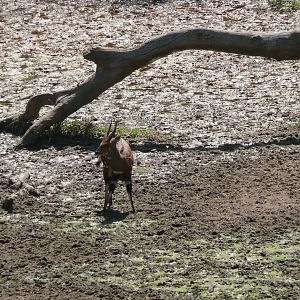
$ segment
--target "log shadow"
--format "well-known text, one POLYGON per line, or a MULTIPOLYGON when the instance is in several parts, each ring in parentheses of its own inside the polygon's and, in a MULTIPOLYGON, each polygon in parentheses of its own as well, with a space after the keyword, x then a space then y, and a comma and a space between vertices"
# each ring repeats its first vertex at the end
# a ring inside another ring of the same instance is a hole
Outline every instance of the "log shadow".
POLYGON ((191 148, 183 147, 179 145, 173 145, 169 143, 164 143, 146 142, 142 145, 138 144, 131 144, 133 151, 140 151, 145 153, 157 151, 158 152, 169 152, 167 151, 178 152, 194 151, 205 152, 216 152, 214 151, 223 152, 233 152, 237 150, 246 150, 254 148, 259 148, 268 147, 274 145, 286 146, 293 145, 300 145, 300 136, 288 136, 283 138, 273 138, 268 141, 261 141, 249 144, 235 143, 231 143, 220 145, 216 147, 204 146, 199 146, 191 148))
MULTIPOLYGON (((296 135, 289 135, 285 137, 281 137, 271 138, 267 141, 260 141, 248 144, 236 143, 229 143, 220 145, 216 147, 204 146, 199 146, 190 148, 172 144, 167 142, 163 142, 152 140, 147 140, 143 143, 138 142, 129 139, 130 144, 133 151, 138 151, 146 153, 151 152, 185 152, 189 151, 208 152, 233 152, 237 150, 248 150, 254 148, 262 148, 274 145, 284 146, 295 145, 300 145, 300 136, 296 135)), ((56 135, 54 136, 42 136, 35 146, 28 147, 29 150, 36 151, 53 147, 59 150, 70 147, 78 147, 83 150, 88 151, 95 152, 100 145, 101 139, 92 137, 60 135, 56 135)))
POLYGON ((35 152, 33 151, 38 151, 42 149, 47 149, 53 147, 58 150, 60 150, 71 147, 77 147, 83 150, 92 151, 96 151, 100 144, 101 139, 99 138, 88 137, 82 136, 76 136, 56 134, 54 135, 42 135, 36 143, 35 145, 29 146, 26 148, 29 150, 35 152))

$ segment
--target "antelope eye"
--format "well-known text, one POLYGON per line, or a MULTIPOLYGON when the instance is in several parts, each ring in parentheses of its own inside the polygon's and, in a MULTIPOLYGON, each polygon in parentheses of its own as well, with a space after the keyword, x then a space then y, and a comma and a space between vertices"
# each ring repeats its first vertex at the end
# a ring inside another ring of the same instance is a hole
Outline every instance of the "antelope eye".
POLYGON ((105 153, 109 152, 109 146, 107 145, 104 145, 100 146, 99 152, 101 153, 105 153))

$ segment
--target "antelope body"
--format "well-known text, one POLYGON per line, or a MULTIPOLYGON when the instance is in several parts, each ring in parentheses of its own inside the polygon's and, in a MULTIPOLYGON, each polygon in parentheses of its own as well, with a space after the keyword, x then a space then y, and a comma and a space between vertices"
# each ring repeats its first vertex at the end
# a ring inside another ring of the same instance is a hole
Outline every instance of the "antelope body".
POLYGON ((131 203, 132 211, 135 212, 135 210, 132 199, 132 169, 134 160, 132 151, 128 143, 122 138, 116 134, 117 123, 115 123, 114 130, 110 133, 111 123, 106 136, 102 141, 98 150, 99 155, 100 153, 100 158, 103 164, 103 175, 105 183, 105 199, 103 211, 105 213, 108 204, 110 206, 112 205, 112 195, 117 185, 118 180, 124 181, 126 185, 126 189, 131 203))

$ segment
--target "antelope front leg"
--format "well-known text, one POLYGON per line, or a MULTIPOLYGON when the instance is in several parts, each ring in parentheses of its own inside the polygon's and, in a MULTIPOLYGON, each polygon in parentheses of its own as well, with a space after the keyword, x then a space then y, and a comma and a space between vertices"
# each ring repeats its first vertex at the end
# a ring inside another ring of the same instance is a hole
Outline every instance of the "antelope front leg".
POLYGON ((112 195, 117 185, 117 181, 113 180, 111 181, 110 181, 109 185, 108 198, 108 202, 110 208, 112 205, 112 195))
POLYGON ((132 182, 130 181, 128 181, 124 184, 126 184, 126 189, 129 197, 130 203, 131 201, 132 212, 135 213, 135 209, 133 204, 132 195, 132 182))

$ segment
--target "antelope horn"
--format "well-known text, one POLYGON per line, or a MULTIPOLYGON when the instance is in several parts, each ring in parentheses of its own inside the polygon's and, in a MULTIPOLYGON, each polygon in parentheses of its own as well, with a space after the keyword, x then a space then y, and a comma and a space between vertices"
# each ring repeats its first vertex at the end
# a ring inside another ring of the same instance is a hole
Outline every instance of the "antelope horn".
POLYGON ((114 135, 115 133, 117 128, 118 122, 119 121, 116 121, 114 127, 113 131, 112 132, 114 135))
POLYGON ((108 136, 110 132, 112 124, 112 121, 111 121, 107 132, 106 136, 108 136))

